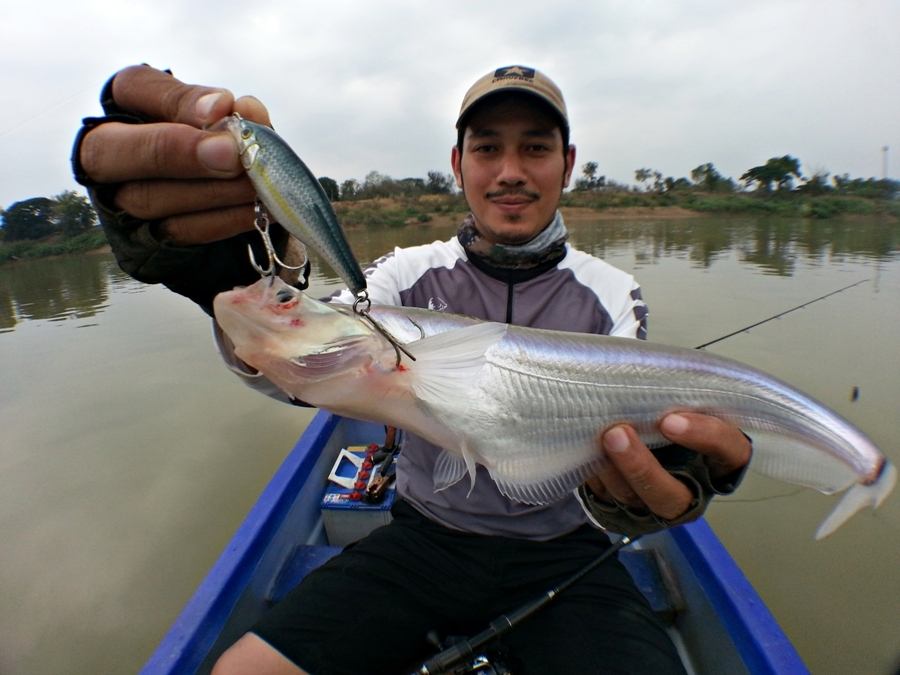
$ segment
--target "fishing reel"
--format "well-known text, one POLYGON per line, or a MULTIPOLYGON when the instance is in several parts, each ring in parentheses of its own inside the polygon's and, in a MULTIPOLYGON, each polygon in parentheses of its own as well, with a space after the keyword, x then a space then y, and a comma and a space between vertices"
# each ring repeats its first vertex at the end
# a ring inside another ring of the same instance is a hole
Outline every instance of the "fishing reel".
MULTIPOLYGON (((504 647, 500 645, 493 644, 490 648, 486 649, 482 653, 465 657, 446 667, 436 666, 430 667, 426 663, 415 671, 415 675, 515 675, 508 665, 513 660, 504 647)), ((455 647, 467 642, 467 639, 461 636, 450 636, 445 640, 441 640, 435 631, 430 631, 427 636, 428 641, 441 653, 445 653, 455 647)))
POLYGON ((467 666, 462 669, 452 671, 454 675, 468 673, 477 673, 481 675, 513 675, 513 672, 506 667, 504 663, 500 662, 495 656, 493 661, 489 660, 487 656, 482 655, 477 657, 467 666))
POLYGON ((460 637, 450 637, 442 641, 434 630, 430 631, 425 637, 439 652, 413 671, 413 675, 423 675, 479 673, 483 675, 514 675, 507 664, 512 660, 497 639, 546 605, 624 547, 638 539, 640 535, 626 536, 613 543, 595 559, 543 594, 508 613, 495 618, 485 630, 470 638, 460 637))

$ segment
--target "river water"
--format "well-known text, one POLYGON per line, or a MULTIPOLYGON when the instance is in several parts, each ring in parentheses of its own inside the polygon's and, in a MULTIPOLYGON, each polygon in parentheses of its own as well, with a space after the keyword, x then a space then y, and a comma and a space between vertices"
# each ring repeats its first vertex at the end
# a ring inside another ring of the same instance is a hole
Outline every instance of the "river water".
MULTIPOLYGON (((0 671, 3 675, 137 672, 311 417, 310 412, 279 404, 247 390, 222 368, 211 344, 209 319, 189 302, 159 287, 139 284, 120 272, 109 254, 95 254, 0 266, 0 671)), ((753 364, 806 390, 863 428, 898 463, 900 446, 900 226, 874 217, 824 221, 740 218, 596 220, 570 218, 571 242, 637 275, 649 306, 652 340, 692 347, 859 280, 861 285, 713 346, 710 350, 753 364)), ((813 533, 837 499, 751 475, 735 497, 716 501, 707 516, 815 673, 890 673, 900 664, 900 498, 893 494, 879 511, 860 513, 830 538, 814 543, 813 533)), ((446 227, 356 230, 348 233, 360 260, 368 261, 393 248, 450 236, 446 227)), ((314 267, 313 292, 323 295, 341 284, 319 263, 314 267)))

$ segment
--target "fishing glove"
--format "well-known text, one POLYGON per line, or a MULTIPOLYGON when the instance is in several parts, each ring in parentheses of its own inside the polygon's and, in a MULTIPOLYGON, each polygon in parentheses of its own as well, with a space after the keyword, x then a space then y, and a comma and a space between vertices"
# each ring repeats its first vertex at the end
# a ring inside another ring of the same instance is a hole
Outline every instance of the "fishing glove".
POLYGON ((684 447, 672 444, 651 450, 661 465, 672 475, 688 487, 691 491, 693 498, 687 510, 677 518, 670 520, 663 519, 647 509, 631 507, 617 502, 606 502, 596 497, 586 484, 579 486, 577 493, 583 507, 593 521, 606 530, 632 536, 646 534, 696 520, 702 516, 713 496, 731 494, 740 484, 747 467, 743 467, 724 477, 713 478, 702 455, 684 447))
MULTIPOLYGON (((260 236, 254 231, 243 233, 225 240, 194 246, 176 246, 159 237, 159 221, 141 220, 116 207, 115 197, 120 184, 103 184, 95 182, 84 170, 80 161, 81 146, 85 135, 96 127, 109 122, 141 124, 153 121, 122 110, 114 100, 112 94, 114 75, 103 85, 100 100, 105 116, 85 118, 74 142, 71 163, 75 180, 86 188, 108 241, 120 267, 133 278, 146 283, 160 283, 200 305, 208 314, 212 315, 212 301, 217 293, 254 282, 259 276, 249 263, 248 244, 252 247, 256 260, 265 260, 267 256, 260 236)), ((276 251, 283 254, 288 238, 284 229, 273 223, 269 230, 276 251)))

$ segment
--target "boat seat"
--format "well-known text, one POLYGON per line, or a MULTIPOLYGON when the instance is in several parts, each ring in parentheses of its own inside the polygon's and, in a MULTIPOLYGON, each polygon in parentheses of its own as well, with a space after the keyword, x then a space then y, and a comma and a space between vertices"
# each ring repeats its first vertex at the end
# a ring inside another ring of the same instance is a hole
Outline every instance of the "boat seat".
MULTIPOLYGON (((654 552, 649 550, 631 550, 619 552, 619 558, 634 580, 636 585, 645 597, 656 615, 666 623, 672 623, 677 612, 681 607, 680 595, 654 552)), ((340 547, 319 545, 313 546, 304 545, 297 547, 277 578, 267 598, 268 605, 274 604, 278 602, 309 573, 342 550, 340 547)))
POLYGON ((672 624, 678 612, 684 609, 684 602, 673 577, 659 554, 652 550, 637 549, 618 552, 619 558, 632 577, 638 589, 644 596, 654 613, 666 624, 672 624))

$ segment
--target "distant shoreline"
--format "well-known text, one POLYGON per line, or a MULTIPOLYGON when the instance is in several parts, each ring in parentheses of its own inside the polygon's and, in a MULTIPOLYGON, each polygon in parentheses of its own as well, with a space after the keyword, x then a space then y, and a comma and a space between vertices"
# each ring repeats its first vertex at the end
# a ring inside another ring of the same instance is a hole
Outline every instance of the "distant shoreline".
MULTIPOLYGON (((900 200, 871 199, 830 195, 811 197, 784 196, 776 194, 765 196, 741 194, 708 194, 676 196, 665 194, 618 192, 569 192, 564 195, 560 209, 565 219, 571 222, 599 221, 610 222, 636 219, 678 220, 682 219, 741 215, 795 217, 821 219, 836 216, 881 216, 893 222, 900 220, 900 200)), ((468 209, 461 195, 428 195, 416 197, 390 197, 333 203, 342 226, 351 231, 371 227, 432 227, 453 225, 461 220, 468 209)), ((28 259, 57 257, 62 255, 109 252, 110 248, 99 228, 71 239, 48 238, 32 241, 0 242, 0 265, 28 259)))

